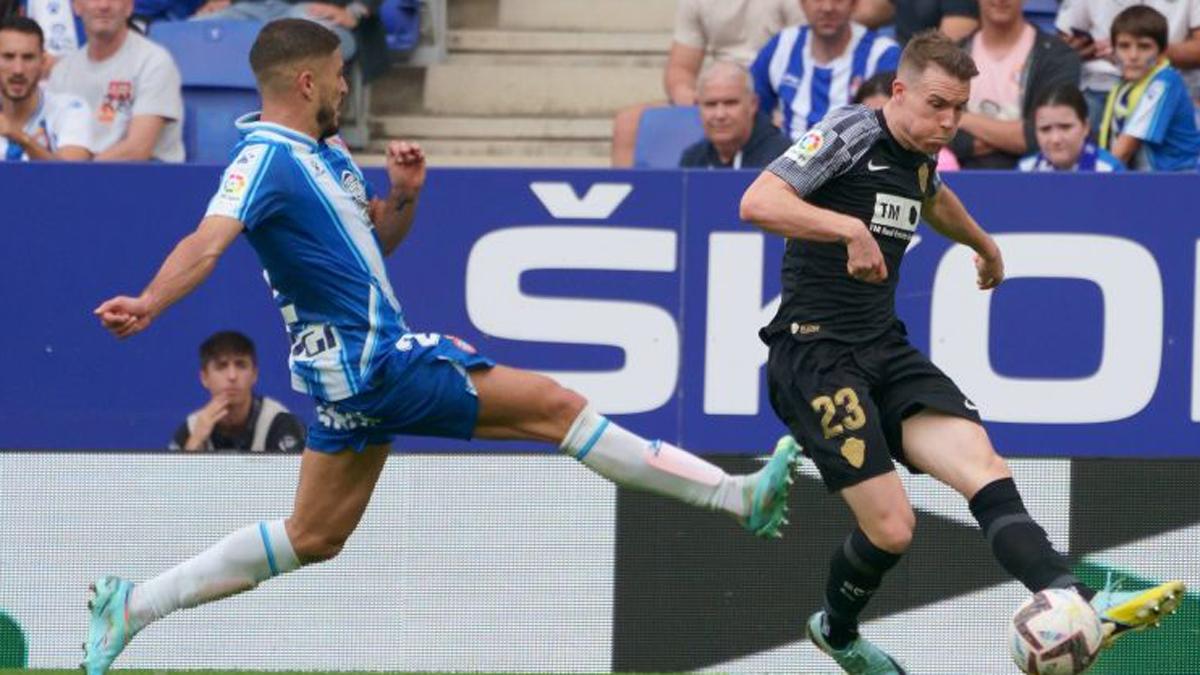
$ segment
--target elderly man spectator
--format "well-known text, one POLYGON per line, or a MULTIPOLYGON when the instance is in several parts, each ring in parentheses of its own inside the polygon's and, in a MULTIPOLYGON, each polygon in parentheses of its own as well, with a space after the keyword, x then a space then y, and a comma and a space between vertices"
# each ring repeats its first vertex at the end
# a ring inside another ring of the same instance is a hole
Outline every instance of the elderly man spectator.
POLYGON ((133 0, 75 0, 75 6, 84 23, 87 39, 84 47, 63 57, 52 72, 49 84, 50 91, 73 94, 83 99, 93 111, 92 130, 94 159, 102 161, 138 161, 152 159, 165 162, 184 162, 181 126, 183 107, 180 74, 168 51, 129 28, 128 23, 133 11, 133 0))
POLYGON ((876 29, 893 23, 897 40, 903 47, 914 34, 930 28, 937 28, 943 33, 955 40, 961 40, 976 30, 979 24, 978 19, 979 14, 977 0, 859 0, 854 17, 855 21, 876 29))
POLYGON ((763 168, 789 148, 790 142, 764 115, 758 114, 758 103, 751 79, 745 68, 735 63, 717 61, 707 68, 699 77, 697 93, 701 118, 706 138, 689 147, 682 154, 679 165, 684 168, 763 168))
POLYGON ((210 395, 206 405, 190 414, 177 430, 170 445, 170 449, 192 451, 234 450, 257 452, 299 452, 303 450, 306 438, 305 426, 281 404, 273 399, 256 394, 253 389, 258 379, 256 352, 253 342, 243 334, 233 331, 221 331, 207 338, 200 346, 200 382, 210 395))
POLYGON ((1168 26, 1168 43, 1165 55, 1184 78, 1193 101, 1200 101, 1200 0, 1144 0, 1134 3, 1124 0, 1065 0, 1060 8, 1055 24, 1061 35, 1078 53, 1083 62, 1081 87, 1088 102, 1091 128, 1098 129, 1107 94, 1121 81, 1120 71, 1115 62, 1110 32, 1114 17, 1132 4, 1150 6, 1166 18, 1168 26))
MULTIPOLYGON (((674 34, 664 74, 664 85, 668 105, 690 106, 696 104, 697 79, 706 55, 717 61, 730 61, 747 66, 770 37, 786 26, 805 22, 799 0, 678 0, 674 34)), ((614 167, 627 167, 632 165, 639 120, 644 109, 664 104, 658 103, 642 103, 619 110, 614 119, 611 160, 614 167)))
POLYGON ((43 91, 39 86, 45 55, 42 28, 31 18, 14 16, 0 20, 0 160, 88 160, 91 156, 91 119, 87 106, 80 98, 70 95, 43 91))
POLYGON ((878 72, 893 71, 898 67, 900 49, 894 41, 851 20, 856 0, 800 0, 810 25, 786 28, 768 42, 759 53, 751 68, 761 108, 774 116, 777 106, 782 117, 782 129, 794 142, 831 110, 849 104, 861 83, 878 72))
POLYGON ((962 118, 960 130, 950 146, 964 169, 1014 169, 1020 158, 1038 147, 1033 120, 1033 107, 1046 91, 1064 83, 1079 83, 1080 62, 1077 54, 1057 36, 1044 33, 1025 20, 1021 0, 980 0, 981 28, 964 42, 964 46, 974 59, 980 73, 972 82, 968 107, 962 118))

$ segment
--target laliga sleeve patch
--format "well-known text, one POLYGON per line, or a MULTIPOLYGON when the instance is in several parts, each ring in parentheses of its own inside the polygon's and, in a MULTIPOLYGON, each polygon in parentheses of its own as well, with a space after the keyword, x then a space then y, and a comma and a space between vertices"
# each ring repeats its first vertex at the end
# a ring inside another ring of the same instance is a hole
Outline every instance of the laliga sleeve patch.
POLYGON ((787 158, 802 166, 818 153, 828 140, 825 132, 820 129, 810 129, 797 142, 793 144, 785 154, 787 158))

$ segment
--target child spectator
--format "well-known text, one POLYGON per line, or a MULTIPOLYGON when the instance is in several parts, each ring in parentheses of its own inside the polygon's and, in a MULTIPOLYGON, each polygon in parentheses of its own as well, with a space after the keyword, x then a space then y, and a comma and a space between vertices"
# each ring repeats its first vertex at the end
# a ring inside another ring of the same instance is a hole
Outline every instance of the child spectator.
POLYGON ((1195 170, 1200 152, 1200 135, 1195 124, 1195 110, 1183 79, 1165 56, 1168 30, 1166 18, 1152 7, 1137 5, 1124 10, 1112 21, 1111 38, 1121 76, 1121 83, 1108 94, 1099 131, 1099 145, 1134 170, 1171 171, 1195 170))

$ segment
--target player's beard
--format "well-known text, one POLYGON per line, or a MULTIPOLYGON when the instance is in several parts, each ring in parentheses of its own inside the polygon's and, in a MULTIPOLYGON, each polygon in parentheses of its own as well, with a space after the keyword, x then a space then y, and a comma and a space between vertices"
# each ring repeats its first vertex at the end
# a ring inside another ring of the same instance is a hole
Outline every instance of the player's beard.
POLYGON ((335 135, 338 131, 338 119, 337 106, 334 104, 322 103, 317 111, 316 118, 317 125, 320 131, 319 140, 325 139, 335 135))
POLYGON ((27 82, 23 84, 25 88, 23 95, 19 96, 14 96, 7 83, 0 83, 0 95, 14 103, 26 100, 37 91, 37 86, 36 82, 30 83, 27 82))

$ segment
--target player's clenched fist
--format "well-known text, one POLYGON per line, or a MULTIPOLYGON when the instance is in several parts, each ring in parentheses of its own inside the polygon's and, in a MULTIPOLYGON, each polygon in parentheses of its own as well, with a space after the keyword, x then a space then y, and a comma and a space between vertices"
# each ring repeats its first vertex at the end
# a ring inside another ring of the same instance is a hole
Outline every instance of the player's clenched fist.
POLYGON ((888 274, 885 260, 878 244, 868 230, 864 227, 859 227, 847 243, 847 269, 850 275, 856 279, 871 283, 881 283, 887 279, 888 274))
POLYGON ((126 338, 144 330, 149 326, 152 319, 150 303, 146 298, 133 298, 126 296, 118 296, 104 302, 94 310, 94 314, 99 318, 103 327, 111 332, 118 338, 126 338))

